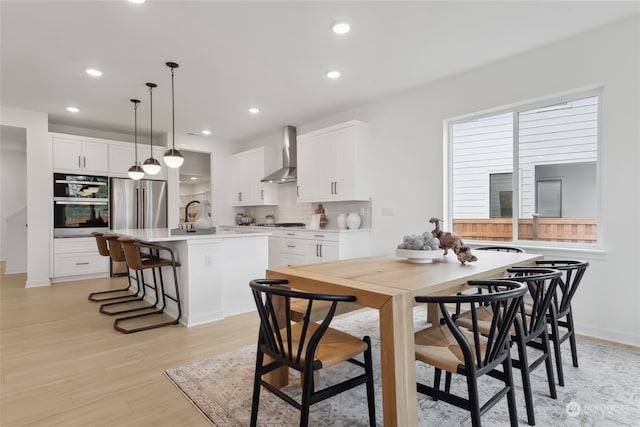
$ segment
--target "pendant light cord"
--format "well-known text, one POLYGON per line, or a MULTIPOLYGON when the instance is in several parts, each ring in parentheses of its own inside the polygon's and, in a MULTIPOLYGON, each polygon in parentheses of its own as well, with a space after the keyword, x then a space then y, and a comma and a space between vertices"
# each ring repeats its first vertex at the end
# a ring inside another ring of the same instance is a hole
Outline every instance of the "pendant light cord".
POLYGON ((153 107, 152 96, 153 86, 149 86, 150 98, 150 138, 151 154, 150 158, 153 158, 153 107))
POLYGON ((175 150, 175 111, 174 90, 174 69, 172 66, 171 71, 171 75, 172 97, 172 145, 172 149, 175 150))
POLYGON ((137 114, 138 102, 134 102, 134 137, 135 157, 135 165, 133 166, 138 166, 137 145, 137 114))

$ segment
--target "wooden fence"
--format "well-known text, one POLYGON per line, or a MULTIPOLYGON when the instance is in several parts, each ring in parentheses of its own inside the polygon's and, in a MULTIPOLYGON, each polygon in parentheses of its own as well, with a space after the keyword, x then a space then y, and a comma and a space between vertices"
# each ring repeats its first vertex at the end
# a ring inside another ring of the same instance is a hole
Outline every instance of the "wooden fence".
MULTIPOLYGON (((531 219, 519 219, 519 240, 541 240, 546 241, 591 243, 597 241, 597 223, 595 219, 566 218, 540 218, 536 215, 531 219)), ((493 218, 491 219, 460 219, 454 220, 454 233, 468 240, 509 241, 513 240, 512 218, 493 218)))

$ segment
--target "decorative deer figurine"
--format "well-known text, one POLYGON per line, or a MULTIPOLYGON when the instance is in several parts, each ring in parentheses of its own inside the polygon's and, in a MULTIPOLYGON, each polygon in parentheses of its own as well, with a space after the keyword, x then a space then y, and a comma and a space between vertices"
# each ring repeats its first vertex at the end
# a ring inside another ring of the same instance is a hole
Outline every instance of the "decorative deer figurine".
POLYGON ((440 240, 440 248, 444 250, 444 255, 447 255, 449 249, 453 250, 459 260, 463 265, 467 262, 477 261, 477 257, 472 254, 470 247, 465 245, 460 237, 449 232, 444 232, 441 230, 439 225, 441 221, 440 219, 433 217, 428 222, 435 224, 435 228, 432 232, 432 235, 440 240))

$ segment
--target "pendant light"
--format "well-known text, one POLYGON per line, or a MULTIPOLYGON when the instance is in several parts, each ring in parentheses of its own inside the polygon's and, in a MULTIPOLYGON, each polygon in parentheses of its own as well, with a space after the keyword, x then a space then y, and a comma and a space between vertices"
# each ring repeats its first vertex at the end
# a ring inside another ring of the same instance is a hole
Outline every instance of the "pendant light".
POLYGON ((149 87, 150 99, 150 132, 151 152, 151 157, 145 160, 142 166, 144 172, 150 175, 155 175, 159 173, 161 169, 161 165, 153 156, 153 130, 152 126, 153 122, 153 113, 152 94, 153 88, 158 86, 154 83, 146 83, 146 86, 149 87))
POLYGON ((166 64, 171 70, 171 92, 172 114, 172 148, 167 150, 164 155, 163 158, 166 165, 172 168, 177 168, 181 166, 184 161, 184 157, 183 156, 178 149, 175 148, 175 116, 174 87, 174 69, 180 66, 174 62, 167 62, 166 64))
POLYGON ((134 99, 129 100, 134 104, 134 135, 135 157, 135 162, 133 166, 128 169, 128 175, 131 179, 136 180, 140 180, 144 175, 144 171, 140 166, 138 162, 137 149, 137 110, 140 100, 134 99))

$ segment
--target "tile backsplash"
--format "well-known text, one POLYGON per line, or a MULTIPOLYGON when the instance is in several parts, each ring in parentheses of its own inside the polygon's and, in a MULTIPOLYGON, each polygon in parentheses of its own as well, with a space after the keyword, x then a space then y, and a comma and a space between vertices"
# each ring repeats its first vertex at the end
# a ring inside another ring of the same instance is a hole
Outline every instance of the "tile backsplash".
MULTIPOLYGON (((288 183, 286 184, 279 184, 279 204, 276 206, 258 206, 239 208, 233 208, 237 212, 242 212, 253 216, 256 223, 261 223, 265 222, 265 216, 269 214, 274 214, 276 222, 301 222, 309 225, 311 221, 311 217, 319 203, 298 203, 296 200, 296 183, 288 183)), ((354 212, 361 214, 362 220, 361 228, 371 228, 371 201, 351 201, 349 202, 322 202, 328 222, 326 226, 327 229, 337 229, 337 218, 340 213, 345 213, 354 212)))

